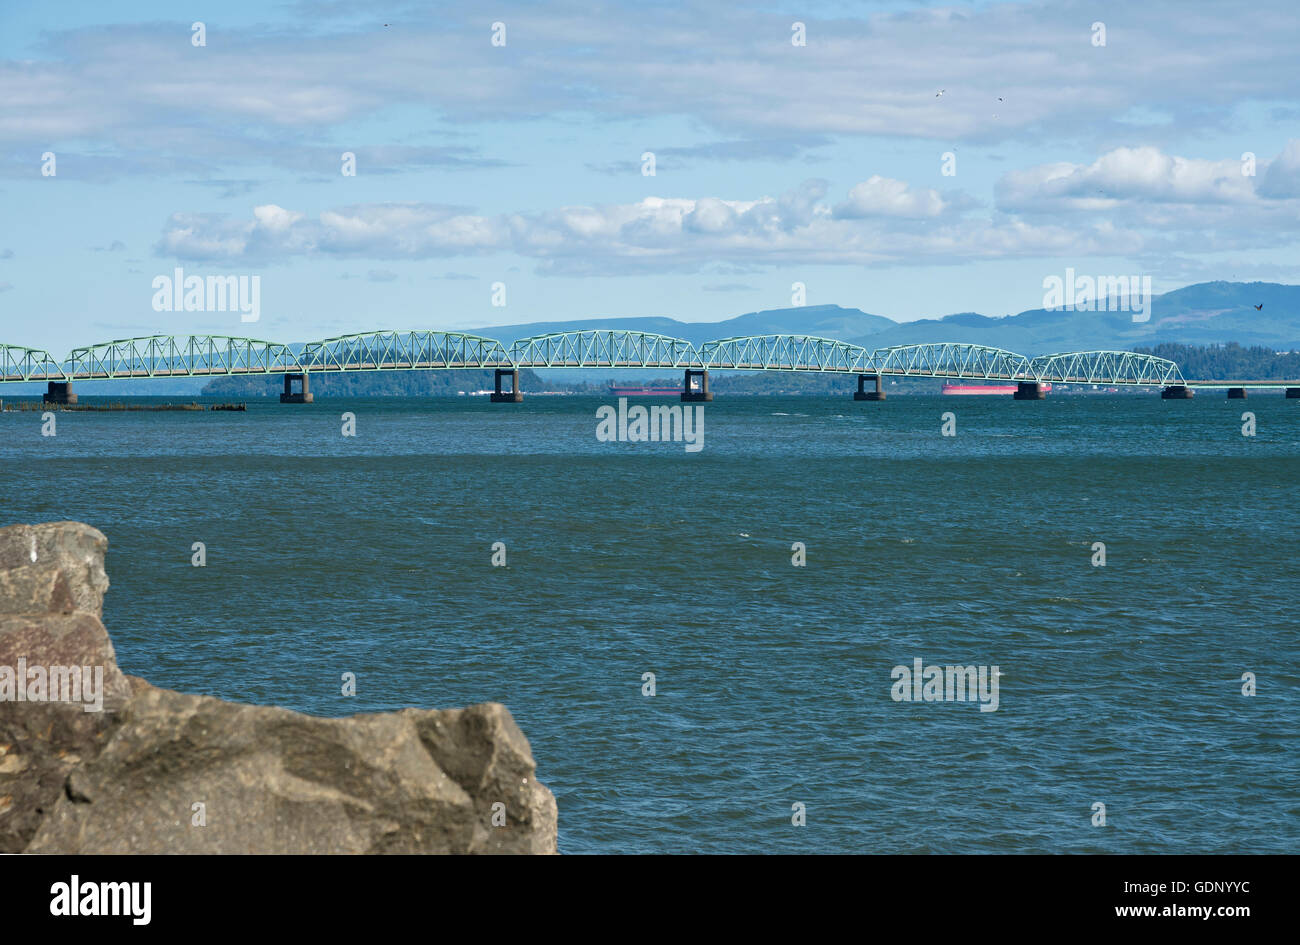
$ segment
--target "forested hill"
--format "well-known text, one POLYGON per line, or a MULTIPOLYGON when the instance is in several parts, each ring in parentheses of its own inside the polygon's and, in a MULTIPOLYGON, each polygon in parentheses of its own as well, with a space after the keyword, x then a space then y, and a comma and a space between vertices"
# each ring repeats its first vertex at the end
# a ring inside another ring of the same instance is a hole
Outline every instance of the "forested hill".
POLYGON ((1244 380, 1300 380, 1300 352, 1279 353, 1266 346, 1244 347, 1236 343, 1200 346, 1170 343, 1134 348, 1133 350, 1169 359, 1177 363, 1186 379, 1213 380, 1231 379, 1244 380))

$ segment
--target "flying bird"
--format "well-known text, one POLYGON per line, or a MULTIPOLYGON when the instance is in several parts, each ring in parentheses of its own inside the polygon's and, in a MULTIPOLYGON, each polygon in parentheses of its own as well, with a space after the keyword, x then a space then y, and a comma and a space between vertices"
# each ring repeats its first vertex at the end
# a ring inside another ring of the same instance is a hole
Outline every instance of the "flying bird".
POLYGON ((937 92, 935 97, 940 97, 943 95, 946 90, 942 89, 937 92))
POLYGON ((1262 310, 1262 303, 1254 306, 1256 310, 1262 310))

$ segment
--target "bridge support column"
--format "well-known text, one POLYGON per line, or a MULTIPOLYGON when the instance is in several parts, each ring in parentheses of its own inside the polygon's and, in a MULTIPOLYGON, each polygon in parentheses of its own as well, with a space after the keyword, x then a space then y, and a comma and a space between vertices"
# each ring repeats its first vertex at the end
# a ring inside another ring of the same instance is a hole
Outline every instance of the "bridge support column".
POLYGON ((684 387, 680 399, 684 402, 709 402, 713 400, 713 395, 709 388, 709 378, 707 370, 695 370, 689 368, 685 370, 684 387))
POLYGON ((280 403, 313 403, 313 396, 309 390, 308 373, 285 373, 284 378, 284 387, 280 399, 280 403), (296 380, 301 388, 295 392, 293 386, 296 380))
POLYGON ((1227 390, 1227 399, 1246 399, 1247 394, 1245 387, 1234 387, 1227 390))
POLYGON ((71 382, 64 382, 48 381, 47 386, 47 391, 43 398, 43 403, 50 404, 77 404, 77 396, 73 391, 71 382))
POLYGON ((887 397, 882 387, 882 379, 880 375, 867 375, 859 374, 857 378, 858 384, 857 390, 854 394, 854 401, 882 401, 887 397), (864 388, 868 380, 874 380, 874 391, 869 391, 864 388))
POLYGON ((1042 385, 1036 382, 1018 382, 1016 391, 1014 392, 1013 399, 1018 400, 1044 400, 1046 395, 1042 385))
POLYGON ((494 390, 490 399, 492 403, 521 403, 523 398, 519 385, 519 373, 517 369, 496 369, 495 376, 494 390), (504 377, 510 377, 510 388, 504 391, 502 382, 504 377))
POLYGON ((1285 399, 1300 399, 1300 387, 1287 387, 1285 394, 1285 399))
POLYGON ((1184 385, 1170 385, 1161 389, 1161 399, 1191 399, 1194 394, 1194 390, 1184 385))

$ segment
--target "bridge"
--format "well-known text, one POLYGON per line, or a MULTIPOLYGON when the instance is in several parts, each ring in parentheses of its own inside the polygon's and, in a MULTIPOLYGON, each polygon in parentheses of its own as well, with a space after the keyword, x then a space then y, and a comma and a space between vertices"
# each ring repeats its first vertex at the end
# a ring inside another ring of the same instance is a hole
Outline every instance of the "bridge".
POLYGON ((309 376, 344 372, 483 369, 495 371, 494 402, 519 402, 519 370, 555 368, 667 369, 683 371, 685 401, 710 401, 709 372, 720 370, 839 374, 858 378, 855 400, 884 400, 882 377, 1014 382, 1016 399, 1042 399, 1048 385, 1076 384, 1112 387, 1161 387, 1162 398, 1186 399, 1198 388, 1227 388, 1229 397, 1244 397, 1247 388, 1285 388, 1287 398, 1300 398, 1300 381, 1187 381, 1174 361, 1128 351, 1075 351, 1028 358, 1014 352, 978 344, 940 343, 901 345, 873 349, 842 340, 800 334, 777 334, 731 337, 696 345, 681 338, 622 329, 586 329, 541 334, 506 343, 476 334, 430 330, 387 330, 344 335, 296 345, 243 337, 211 335, 160 335, 116 340, 75 348, 60 361, 44 350, 0 343, 0 383, 46 381, 48 403, 76 403, 71 384, 81 380, 277 375, 285 379, 281 402, 310 402, 309 376))

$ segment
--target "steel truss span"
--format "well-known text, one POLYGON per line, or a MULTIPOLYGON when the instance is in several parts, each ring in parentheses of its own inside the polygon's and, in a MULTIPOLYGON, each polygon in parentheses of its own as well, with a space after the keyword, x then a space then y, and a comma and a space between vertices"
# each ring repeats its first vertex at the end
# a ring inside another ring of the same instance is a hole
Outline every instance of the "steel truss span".
POLYGON ((1030 367, 1030 361, 1022 355, 1002 349, 972 344, 935 343, 897 346, 877 350, 874 354, 879 367, 879 373, 916 377, 998 379, 1031 381, 1035 379, 1030 367))
POLYGON ((212 335, 175 336, 161 335, 117 340, 76 348, 60 363, 43 350, 0 344, 0 382, 264 374, 268 375, 412 370, 586 368, 727 370, 824 373, 1137 386, 1186 385, 1176 362, 1126 351, 1067 352, 1028 358, 1017 353, 983 345, 952 343, 912 344, 873 349, 841 340, 795 334, 741 336, 709 341, 698 347, 683 339, 641 331, 599 329, 555 332, 515 340, 509 344, 476 334, 428 330, 384 330, 344 335, 297 345, 240 337, 212 335))
POLYGON ((678 338, 645 332, 616 330, 583 330, 545 334, 516 340, 510 347, 509 354, 514 366, 525 368, 576 367, 670 368, 697 367, 700 357, 691 343, 678 338))
POLYGON ((302 371, 329 372, 446 369, 471 369, 509 367, 511 362, 506 350, 497 340, 470 334, 421 330, 405 331, 379 331, 346 335, 309 343, 303 346, 298 358, 302 371))
POLYGON ((1088 351, 1046 355, 1034 358, 1030 364, 1039 382, 1155 386, 1182 385, 1186 383, 1177 364, 1169 360, 1148 355, 1122 351, 1088 351))
POLYGON ((807 372, 864 373, 871 370, 872 351, 845 341, 802 335, 762 335, 733 337, 705 343, 701 353, 704 368, 713 369, 807 372))
POLYGON ((58 363, 45 350, 0 344, 0 382, 16 382, 36 380, 65 380, 64 374, 58 363))
POLYGON ((288 346, 279 343, 249 338, 211 335, 177 336, 156 335, 138 338, 121 339, 73 349, 60 366, 67 380, 258 374, 278 374, 300 370, 297 359, 288 346))

